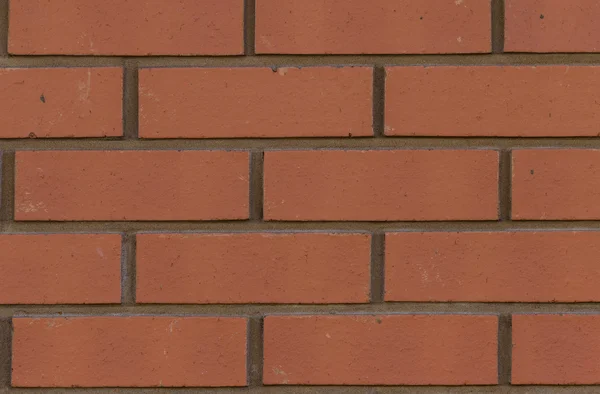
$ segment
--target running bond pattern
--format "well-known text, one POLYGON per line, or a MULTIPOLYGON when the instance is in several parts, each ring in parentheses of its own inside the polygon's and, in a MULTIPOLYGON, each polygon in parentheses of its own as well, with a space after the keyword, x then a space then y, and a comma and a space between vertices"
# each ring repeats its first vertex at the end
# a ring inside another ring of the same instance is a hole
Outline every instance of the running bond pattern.
POLYGON ((0 177, 0 393, 408 393, 592 393, 600 390, 600 203, 600 3, 595 0, 21 0, 0 0, 0 177))

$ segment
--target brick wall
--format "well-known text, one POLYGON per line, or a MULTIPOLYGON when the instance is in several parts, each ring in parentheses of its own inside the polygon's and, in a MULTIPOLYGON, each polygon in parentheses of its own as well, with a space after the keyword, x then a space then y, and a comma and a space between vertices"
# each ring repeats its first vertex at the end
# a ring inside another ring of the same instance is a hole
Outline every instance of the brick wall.
POLYGON ((600 1, 589 0, 0 0, 0 149, 1 159, 0 250, 0 393, 346 393, 596 393, 600 382, 600 143, 600 1))

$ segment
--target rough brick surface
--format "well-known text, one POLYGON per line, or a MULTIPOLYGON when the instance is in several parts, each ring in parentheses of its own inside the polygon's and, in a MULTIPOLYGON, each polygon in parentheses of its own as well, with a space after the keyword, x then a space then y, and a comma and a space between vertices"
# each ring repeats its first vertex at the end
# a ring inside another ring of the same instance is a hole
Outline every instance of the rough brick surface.
POLYGON ((16 163, 15 220, 55 220, 62 221, 85 220, 185 220, 244 219, 248 217, 249 170, 249 154, 245 152, 205 151, 33 151, 16 153, 16 163))
POLYGON ((489 0, 467 0, 451 1, 421 0, 417 2, 409 0, 374 0, 366 2, 362 0, 256 0, 256 53, 324 54, 433 53, 483 53, 491 51, 491 9, 489 0))
POLYGON ((440 385, 497 384, 497 316, 439 315, 359 315, 354 316, 270 316, 265 319, 264 334, 264 383, 269 384, 313 385, 326 384, 367 385, 440 385))
POLYGON ((498 215, 498 153, 494 151, 476 150, 469 151, 435 150, 364 151, 332 150, 316 151, 270 151, 265 153, 264 197, 265 219, 306 221, 317 220, 374 220, 381 221, 404 220, 495 220, 498 215))
POLYGON ((527 137, 560 136, 596 136, 600 133, 598 103, 600 99, 600 67, 590 66, 436 66, 432 67, 386 67, 386 90, 385 135, 410 136, 512 136, 527 137))
POLYGON ((600 219, 600 205, 596 204, 600 188, 599 168, 600 164, 600 150, 563 149, 537 149, 535 150, 517 150, 513 151, 512 178, 512 218, 518 220, 583 220, 600 219))
POLYGON ((121 236, 117 234, 46 234, 42 235, 12 234, 1 234, 0 239, 0 249, 2 253, 0 260, 0 304, 42 304, 119 303, 121 298, 120 278, 121 274, 121 236))
POLYGON ((142 234, 137 236, 137 302, 144 303, 364 303, 369 301, 370 236, 366 234, 313 234, 301 233, 291 234, 247 233, 243 234, 142 234))
POLYGON ((18 387, 119 387, 242 386, 246 386, 246 342, 247 320, 239 318, 185 317, 69 317, 63 318, 13 318, 13 365, 12 385, 18 387))
POLYGON ((393 393, 584 394, 600 391, 600 379, 597 312, 600 304, 600 95, 600 0, 0 0, 0 394, 83 393, 218 393, 337 394, 393 393))
POLYGON ((123 70, 119 68, 5 68, 0 70, 0 104, 4 114, 0 134, 0 138, 21 138, 94 137, 114 137, 123 135, 122 116, 122 82, 123 70))
POLYGON ((600 279, 596 256, 600 255, 600 232, 581 232, 548 231, 544 232, 428 232, 386 233, 385 299, 389 301, 457 301, 487 302, 600 302, 600 290, 597 284, 600 279))
POLYGON ((535 384, 558 385, 585 384, 600 384, 600 315, 586 315, 554 314, 552 315, 514 315, 512 319, 512 354, 513 358, 512 379, 512 384, 535 384))
POLYGON ((600 26, 598 22, 600 15, 600 3, 595 0, 575 0, 571 1, 553 0, 505 0, 505 50, 509 52, 598 52, 600 48, 600 26))
POLYGON ((335 137, 372 136, 372 69, 367 67, 312 67, 308 68, 178 68, 144 69, 140 71, 140 137, 145 138, 221 138, 244 137, 309 137, 330 136, 335 137))
POLYGON ((166 2, 162 0, 105 0, 100 2, 85 0, 11 0, 9 10, 10 23, 8 48, 11 54, 38 55, 64 54, 71 55, 238 55, 243 53, 243 0, 174 0, 166 2))

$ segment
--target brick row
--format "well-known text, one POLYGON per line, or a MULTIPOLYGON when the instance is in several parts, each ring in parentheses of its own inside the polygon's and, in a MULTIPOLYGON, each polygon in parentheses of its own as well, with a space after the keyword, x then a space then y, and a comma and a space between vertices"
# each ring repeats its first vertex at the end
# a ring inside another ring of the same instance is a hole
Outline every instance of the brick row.
MULTIPOLYGON (((498 383, 498 317, 493 315, 423 314, 391 314, 387 315, 266 315, 264 322, 264 359, 263 382, 267 385, 494 385, 498 383)), ((247 386, 247 319, 242 317, 143 316, 131 317, 81 317, 13 317, 12 347, 13 351, 12 386, 17 387, 126 387, 247 386)), ((600 314, 514 314, 512 318, 512 384, 575 385, 600 383, 598 360, 600 314)))
MULTIPOLYGON (((442 150, 354 150, 266 151, 264 158, 264 218, 269 221, 419 221, 498 220, 498 152, 490 150, 442 150)), ((21 221, 222 220, 246 220, 249 216, 249 153, 245 151, 20 151, 16 153, 15 219, 21 221)), ((600 220, 600 209, 593 202, 600 189, 596 174, 600 165, 600 152, 592 149, 517 149, 512 152, 512 220, 600 220)))
MULTIPOLYGON (((136 302, 142 304, 233 304, 256 303, 303 304, 370 303, 371 235, 364 233, 299 232, 264 233, 141 233, 136 235, 136 302)), ((597 284, 600 278, 595 258, 600 251, 600 231, 519 231, 510 232, 390 232, 385 234, 384 276, 385 280, 384 301, 392 302, 600 302, 600 293, 597 284)), ((102 304, 121 303, 121 236, 117 234, 5 234, 0 235, 0 247, 4 251, 0 267, 0 304, 102 304)))
MULTIPOLYGON (((359 137, 373 137, 373 67, 343 67, 269 68, 260 67, 214 68, 142 68, 139 72, 139 137, 146 139, 203 138, 359 137)), ((600 100, 600 66, 562 66, 395 66, 386 68, 385 89, 384 132, 386 136, 501 137, 560 137, 596 136, 600 133, 597 107, 600 100)), ((83 68, 28 68, 0 69, 0 102, 10 113, 0 134, 0 138, 16 138, 123 137, 123 70, 119 68, 83 68)))
MULTIPOLYGON (((161 55, 239 55, 244 53, 244 0, 208 0, 204 1, 180 0, 167 5, 161 0, 138 2, 113 0, 96 3, 83 0, 10 0, 8 50, 14 55, 119 55, 138 56, 161 55)), ((257 54, 427 54, 450 53, 491 53, 491 0, 423 0, 417 3, 409 0, 374 0, 366 3, 360 0, 257 0, 255 14, 255 45, 257 54)), ((600 5, 594 0, 581 0, 566 2, 559 0, 505 0, 505 52, 597 52, 600 44, 596 20, 600 14, 600 5)))

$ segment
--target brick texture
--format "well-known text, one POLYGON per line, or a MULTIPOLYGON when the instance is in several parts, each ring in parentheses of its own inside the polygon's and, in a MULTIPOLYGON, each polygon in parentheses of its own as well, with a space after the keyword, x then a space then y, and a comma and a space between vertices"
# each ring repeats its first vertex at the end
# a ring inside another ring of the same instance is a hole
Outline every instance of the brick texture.
POLYGON ((598 331, 600 284, 600 0, 0 0, 0 393, 173 393, 360 394, 386 393, 587 394, 600 391, 598 331))
POLYGON ((86 303, 90 304, 111 303, 119 303, 121 298, 120 278, 121 274, 121 236, 117 234, 47 234, 43 235, 13 234, 0 234, 0 249, 2 253, 0 260, 0 304, 73 304, 86 303))
POLYGON ((0 70, 0 105, 7 116, 3 116, 3 124, 0 130, 0 138, 117 137, 123 135, 122 116, 122 80, 123 70, 119 68, 5 68, 0 70))
POLYGON ((513 330, 512 338, 513 344, 512 384, 535 384, 558 385, 600 384, 600 361, 599 357, 600 343, 600 315, 582 315, 560 314, 542 315, 515 315, 512 320, 513 330))
POLYGON ((505 50, 511 52, 598 52, 600 48, 600 26, 597 22, 600 17, 600 3, 594 0, 563 1, 559 0, 505 0, 506 13, 505 22, 505 50))
POLYGON ((62 221, 87 220, 180 220, 243 219, 248 218, 248 184, 249 158, 246 152, 200 151, 34 151, 17 153, 16 166, 15 219, 20 220, 39 220, 62 221))
POLYGON ((536 150, 517 150, 513 153, 512 194, 512 217, 517 220, 575 220, 600 219, 600 206, 595 204, 600 188, 599 170, 600 162, 600 150, 581 150, 577 149, 565 150, 553 150, 540 149, 536 150))
POLYGON ((385 298, 389 301, 453 301, 493 302, 600 302, 600 290, 597 285, 600 275, 595 258, 600 252, 600 232, 581 232, 547 231, 541 232, 466 232, 457 233, 437 232, 422 233, 418 232, 386 233, 385 298))
POLYGON ((374 0, 367 2, 360 0, 256 0, 256 53, 324 54, 449 53, 483 53, 491 51, 490 0, 474 0, 448 1, 422 0, 418 2, 407 0, 374 0))
POLYGON ((343 220, 378 220, 382 221, 405 220, 475 220, 496 219, 498 214, 498 153, 493 151, 448 151, 357 151, 331 150, 327 151, 282 151, 265 153, 264 205, 266 220, 330 221, 343 220))
POLYGON ((266 384, 317 385, 321 384, 380 385, 437 385, 493 384, 497 383, 497 317, 492 316, 440 315, 436 316, 418 315, 365 315, 361 316, 303 316, 299 317, 271 316, 265 319, 264 380, 266 384))
POLYGON ((393 136, 466 136, 544 137, 563 136, 596 136, 600 134, 598 104, 600 100, 600 68, 577 66, 487 66, 483 67, 463 66, 459 67, 446 66, 442 67, 386 67, 386 89, 385 134, 393 136))
POLYGON ((365 234, 250 234, 241 234, 142 234, 137 236, 137 301, 144 303, 364 303, 369 301, 370 236, 365 234))
POLYGON ((145 69, 140 71, 140 137, 145 138, 213 138, 256 137, 311 137, 328 136, 337 137, 372 136, 372 69, 365 67, 349 67, 287 68, 233 68, 145 69))
POLYGON ((111 317, 61 318, 13 318, 13 366, 12 385, 16 387, 116 387, 120 386, 143 387, 221 386, 246 386, 246 340, 247 320, 242 318, 158 317, 111 317))
POLYGON ((26 55, 125 55, 134 56, 157 55, 238 55, 243 53, 243 0, 177 0, 166 2, 162 0, 106 0, 99 2, 84 0, 10 0, 9 14, 10 22, 8 47, 11 54, 26 55))

